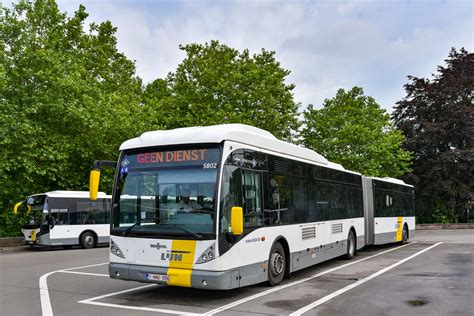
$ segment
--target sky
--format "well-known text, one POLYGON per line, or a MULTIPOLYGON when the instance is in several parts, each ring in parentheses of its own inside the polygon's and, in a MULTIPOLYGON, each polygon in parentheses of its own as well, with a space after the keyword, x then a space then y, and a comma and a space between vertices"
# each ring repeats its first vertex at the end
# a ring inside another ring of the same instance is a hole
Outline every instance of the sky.
POLYGON ((474 1, 470 0, 340 1, 289 1, 224 1, 104 0, 59 0, 59 9, 72 15, 81 2, 89 14, 88 22, 101 22, 109 19, 117 29, 118 49, 128 57, 136 62, 137 74, 145 83, 161 78, 174 71, 186 55, 177 47, 181 44, 209 42, 214 39, 239 50, 247 48, 253 53, 259 53, 262 48, 276 52, 276 57, 282 67, 291 71, 286 83, 295 83, 294 100, 304 107, 311 103, 317 108, 321 107, 325 99, 334 97, 339 88, 349 89, 355 86, 360 86, 390 113, 396 102, 405 96, 403 85, 407 83, 407 75, 429 78, 435 73, 438 65, 443 65, 452 47, 474 51, 474 1))

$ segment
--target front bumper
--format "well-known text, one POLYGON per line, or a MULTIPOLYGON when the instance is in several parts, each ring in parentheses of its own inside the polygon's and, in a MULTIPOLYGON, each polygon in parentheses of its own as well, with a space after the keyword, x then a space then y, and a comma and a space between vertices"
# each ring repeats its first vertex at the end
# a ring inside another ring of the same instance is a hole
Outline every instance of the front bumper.
POLYGON ((168 285, 198 288, 215 290, 232 289, 240 286, 240 274, 238 269, 223 271, 212 271, 196 270, 149 266, 129 264, 113 263, 109 263, 109 273, 110 277, 115 279, 135 281, 168 285), (149 280, 145 277, 149 273, 153 274, 166 275, 170 276, 168 282, 149 280))

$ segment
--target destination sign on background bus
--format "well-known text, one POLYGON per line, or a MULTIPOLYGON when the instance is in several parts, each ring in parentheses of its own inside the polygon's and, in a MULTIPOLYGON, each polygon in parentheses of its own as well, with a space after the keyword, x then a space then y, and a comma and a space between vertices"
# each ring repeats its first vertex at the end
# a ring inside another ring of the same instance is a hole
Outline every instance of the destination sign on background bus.
POLYGON ((121 168, 136 167, 159 167, 182 166, 190 166, 202 165, 204 169, 207 165, 209 168, 209 164, 213 164, 217 167, 219 160, 220 152, 218 148, 194 148, 190 149, 186 149, 166 150, 162 151, 158 150, 149 150, 124 156, 124 158, 121 163, 121 168))

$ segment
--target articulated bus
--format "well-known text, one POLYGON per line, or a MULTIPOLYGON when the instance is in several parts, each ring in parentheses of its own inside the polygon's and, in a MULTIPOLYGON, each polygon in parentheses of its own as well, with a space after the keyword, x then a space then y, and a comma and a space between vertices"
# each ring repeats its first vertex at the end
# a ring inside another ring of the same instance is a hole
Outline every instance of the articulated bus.
POLYGON ((21 230, 26 244, 32 245, 55 246, 62 246, 67 248, 76 245, 80 245, 84 248, 93 248, 99 243, 106 243, 109 241, 110 225, 110 209, 111 197, 102 192, 98 193, 98 197, 95 201, 91 201, 89 197, 89 192, 85 191, 53 191, 29 196, 27 200, 19 203, 15 206, 15 214, 20 206, 26 202, 27 211, 26 218, 21 230))
MULTIPOLYGON (((339 256, 353 257, 359 249, 367 245, 406 241, 414 235, 415 223, 413 200, 413 187, 397 179, 365 177, 358 173, 347 170, 313 151, 276 139, 272 134, 254 127, 237 124, 182 128, 173 130, 148 132, 121 144, 115 177, 112 206, 109 274, 111 278, 207 289, 231 289, 267 281, 272 285, 279 284, 290 273, 339 256)), ((91 198, 95 197, 99 185, 100 169, 91 171, 91 198)))

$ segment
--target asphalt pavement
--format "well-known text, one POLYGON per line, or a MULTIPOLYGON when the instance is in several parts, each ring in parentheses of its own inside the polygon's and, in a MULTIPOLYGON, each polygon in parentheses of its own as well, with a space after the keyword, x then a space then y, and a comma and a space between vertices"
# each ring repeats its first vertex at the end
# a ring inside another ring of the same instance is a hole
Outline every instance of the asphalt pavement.
POLYGON ((274 287, 263 284, 227 291, 213 291, 161 286, 109 279, 107 270, 108 248, 104 247, 87 250, 77 248, 68 250, 57 248, 18 248, 0 253, 0 315, 158 315, 162 314, 279 315, 430 315, 473 315, 474 305, 474 230, 439 231, 418 231, 414 241, 406 245, 396 244, 366 248, 350 261, 338 258, 295 273, 280 286, 274 287))

